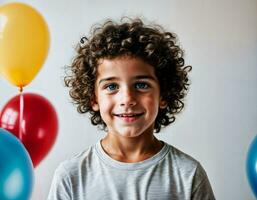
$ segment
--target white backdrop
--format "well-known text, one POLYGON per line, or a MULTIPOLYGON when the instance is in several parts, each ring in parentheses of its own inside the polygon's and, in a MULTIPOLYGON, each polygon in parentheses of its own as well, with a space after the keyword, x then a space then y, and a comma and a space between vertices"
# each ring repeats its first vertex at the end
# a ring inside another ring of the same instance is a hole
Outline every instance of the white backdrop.
MULTIPOLYGON (((186 63, 194 66, 191 75, 191 88, 186 100, 186 107, 183 113, 179 115, 175 124, 164 130, 157 136, 199 160, 206 169, 217 199, 222 200, 254 200, 253 195, 248 184, 245 172, 245 163, 247 150, 257 131, 257 88, 257 0, 197 0, 193 1, 181 0, 126 0, 122 1, 114 0, 103 1, 97 0, 54 0, 44 1, 24 0, 20 1, 35 7, 43 15, 49 26, 51 37, 51 46, 46 62, 39 73, 29 86, 25 87, 25 92, 33 92, 41 94, 50 100, 55 107, 59 118, 59 130, 58 138, 52 150, 35 170, 35 182, 32 200, 44 200, 47 196, 54 171, 60 162, 93 144, 105 134, 91 125, 87 115, 82 116, 77 113, 75 108, 70 102, 68 91, 63 85, 62 79, 64 74, 63 67, 71 62, 74 52, 74 48, 80 37, 87 34, 92 24, 108 18, 119 19, 122 15, 133 16, 141 16, 162 25, 179 36, 180 42, 186 53, 186 63)), ((0 109, 11 98, 18 93, 17 89, 1 77, 0 82, 0 109)), ((0 3, 12 2, 3 0, 0 3)))

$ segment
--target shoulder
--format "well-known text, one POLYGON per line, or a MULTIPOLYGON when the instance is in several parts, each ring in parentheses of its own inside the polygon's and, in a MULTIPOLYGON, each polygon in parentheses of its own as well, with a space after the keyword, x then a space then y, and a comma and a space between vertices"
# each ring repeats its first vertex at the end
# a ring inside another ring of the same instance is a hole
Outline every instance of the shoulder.
POLYGON ((169 157, 171 157, 171 162, 172 170, 176 171, 175 175, 176 174, 179 174, 180 180, 182 180, 188 183, 190 183, 192 195, 192 199, 215 199, 211 186, 209 182, 208 177, 206 172, 202 166, 196 159, 189 155, 174 147, 170 145, 169 157))
POLYGON ((191 169, 196 169, 198 167, 199 163, 196 159, 180 150, 177 148, 171 145, 167 144, 170 148, 169 152, 169 156, 171 157, 173 164, 177 166, 178 168, 182 169, 187 169, 191 171, 193 170, 191 169))
POLYGON ((66 160, 61 162, 57 168, 55 172, 55 174, 61 175, 63 177, 72 176, 76 176, 79 174, 77 174, 80 168, 85 167, 85 165, 90 165, 92 160, 92 158, 94 155, 94 150, 93 146, 92 146, 87 149, 83 151, 82 151, 77 154, 66 160))
POLYGON ((168 157, 170 157, 171 163, 173 170, 180 171, 180 173, 184 175, 185 176, 190 176, 192 179, 203 180, 207 177, 206 173, 200 162, 196 160, 196 159, 173 146, 168 144, 170 147, 168 157))
POLYGON ((81 191, 82 189, 79 183, 81 180, 82 175, 86 172, 87 172, 88 167, 86 167, 91 165, 91 163, 92 157, 94 153, 94 149, 95 148, 91 147, 68 159, 60 163, 58 167, 56 168, 52 182, 48 198, 49 199, 59 200, 60 199, 73 199, 74 197, 76 200, 79 195, 76 191, 81 191))

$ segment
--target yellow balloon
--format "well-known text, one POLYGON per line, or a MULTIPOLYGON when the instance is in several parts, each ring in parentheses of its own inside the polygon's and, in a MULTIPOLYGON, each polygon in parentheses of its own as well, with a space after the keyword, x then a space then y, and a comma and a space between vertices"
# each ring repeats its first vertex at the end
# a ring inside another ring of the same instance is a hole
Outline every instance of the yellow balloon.
POLYGON ((46 58, 48 52, 49 46, 49 34, 48 27, 42 16, 32 7, 22 3, 8 3, 0 6, 0 72, 8 81, 14 85, 22 88, 31 82, 38 72, 42 66, 46 58))

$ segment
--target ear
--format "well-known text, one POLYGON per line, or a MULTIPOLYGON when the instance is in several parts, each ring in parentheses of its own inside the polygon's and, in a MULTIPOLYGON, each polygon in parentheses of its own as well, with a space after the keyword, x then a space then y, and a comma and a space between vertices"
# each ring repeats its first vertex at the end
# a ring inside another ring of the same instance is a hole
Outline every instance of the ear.
POLYGON ((165 109, 167 106, 167 102, 161 98, 160 99, 159 105, 160 109, 165 109))
POLYGON ((99 105, 97 101, 95 100, 94 100, 91 102, 91 106, 94 111, 99 111, 99 105))

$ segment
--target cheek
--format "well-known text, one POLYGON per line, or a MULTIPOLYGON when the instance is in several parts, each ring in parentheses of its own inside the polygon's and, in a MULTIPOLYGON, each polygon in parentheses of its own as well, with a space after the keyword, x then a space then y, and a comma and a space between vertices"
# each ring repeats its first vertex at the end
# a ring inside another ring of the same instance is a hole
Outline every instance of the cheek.
POLYGON ((106 113, 110 113, 113 107, 113 104, 111 99, 109 98, 104 97, 106 96, 100 96, 99 99, 99 106, 101 115, 104 115, 106 113))
POLYGON ((100 106, 100 115, 102 119, 105 123, 109 121, 109 115, 106 113, 110 113, 110 111, 107 106, 101 105, 100 106))
POLYGON ((148 110, 152 113, 158 112, 159 108, 159 100, 154 97, 150 96, 152 97, 146 98, 142 101, 142 105, 147 106, 148 110))

